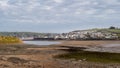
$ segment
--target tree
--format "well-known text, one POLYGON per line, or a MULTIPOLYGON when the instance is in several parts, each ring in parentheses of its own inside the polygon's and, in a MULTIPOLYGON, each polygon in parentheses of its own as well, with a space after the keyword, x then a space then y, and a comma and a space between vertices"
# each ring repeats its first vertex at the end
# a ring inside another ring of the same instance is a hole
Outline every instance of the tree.
POLYGON ((108 29, 116 29, 116 27, 112 26, 108 29))

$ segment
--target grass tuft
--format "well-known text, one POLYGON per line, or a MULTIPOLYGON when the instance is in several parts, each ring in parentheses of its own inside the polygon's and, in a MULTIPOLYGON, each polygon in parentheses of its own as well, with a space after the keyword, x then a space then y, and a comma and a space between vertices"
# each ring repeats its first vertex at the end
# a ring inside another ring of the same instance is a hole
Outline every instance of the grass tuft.
POLYGON ((0 36, 0 44, 5 44, 18 43, 22 43, 22 42, 19 38, 8 36, 0 36))

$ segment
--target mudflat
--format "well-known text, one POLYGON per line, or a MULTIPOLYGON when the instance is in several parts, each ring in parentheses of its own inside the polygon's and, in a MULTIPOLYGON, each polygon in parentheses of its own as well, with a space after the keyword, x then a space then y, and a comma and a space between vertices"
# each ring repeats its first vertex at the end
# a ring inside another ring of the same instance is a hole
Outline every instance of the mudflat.
POLYGON ((77 45, 82 45, 80 46, 86 45, 91 46, 92 44, 92 46, 104 44, 120 44, 120 40, 102 40, 104 41, 100 40, 99 41, 97 40, 93 40, 95 41, 88 40, 90 41, 61 41, 64 42, 60 45, 74 45, 72 46, 77 45))
POLYGON ((64 59, 54 58, 54 56, 62 54, 65 54, 69 52, 65 50, 67 50, 71 48, 75 47, 75 49, 81 48, 82 49, 88 48, 90 47, 94 48, 94 46, 96 47, 100 47, 100 45, 113 44, 120 44, 120 41, 111 41, 113 40, 107 41, 99 41, 93 40, 95 41, 59 41, 63 43, 59 44, 46 46, 39 46, 23 44, 17 44, 11 45, 13 44, 7 45, 0 45, 0 68, 91 68, 89 67, 94 68, 120 68, 120 63, 110 63, 90 62, 83 59, 83 60, 68 59, 64 59))

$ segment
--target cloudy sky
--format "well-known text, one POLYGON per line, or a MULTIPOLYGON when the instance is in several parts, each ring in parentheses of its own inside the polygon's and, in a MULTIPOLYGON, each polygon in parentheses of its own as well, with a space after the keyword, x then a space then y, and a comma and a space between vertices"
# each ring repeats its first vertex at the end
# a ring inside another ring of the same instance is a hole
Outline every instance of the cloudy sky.
POLYGON ((42 32, 68 32, 72 30, 86 29, 93 28, 103 28, 111 26, 115 26, 119 27, 120 25, 120 0, 0 0, 0 31, 23 31, 42 32))

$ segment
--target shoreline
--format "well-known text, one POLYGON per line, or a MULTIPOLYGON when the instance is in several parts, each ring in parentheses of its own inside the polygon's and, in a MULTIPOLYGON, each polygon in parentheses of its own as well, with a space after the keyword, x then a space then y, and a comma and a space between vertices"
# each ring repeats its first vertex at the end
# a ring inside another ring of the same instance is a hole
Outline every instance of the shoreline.
POLYGON ((96 40, 92 41, 94 40, 91 40, 87 41, 59 41, 62 42, 60 45, 74 45, 72 46, 77 45, 82 46, 86 45, 87 46, 92 46, 104 44, 120 44, 120 40, 115 40, 117 41, 113 40, 104 40, 106 41, 101 40, 97 41, 99 40, 96 40))
POLYGON ((60 67, 64 68, 68 68, 69 65, 69 68, 79 67, 79 66, 88 68, 92 66, 92 68, 96 67, 98 68, 109 67, 113 66, 111 67, 120 67, 120 64, 119 63, 115 64, 117 63, 106 63, 108 64, 103 63, 99 63, 83 61, 81 62, 82 61, 77 61, 73 59, 74 60, 70 59, 71 60, 65 59, 59 59, 53 58, 54 56, 66 53, 69 53, 65 51, 63 51, 69 49, 69 47, 77 47, 75 48, 82 47, 91 47, 93 48, 94 46, 97 47, 97 44, 102 44, 119 43, 120 45, 120 42, 118 41, 59 41, 63 43, 59 44, 43 46, 38 46, 26 44, 14 45, 10 44, 12 45, 1 45, 0 50, 0 68, 5 68, 3 67, 7 66, 6 68, 33 68, 31 67, 38 68, 62 68, 60 67))

